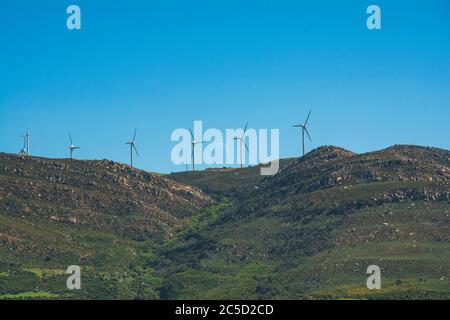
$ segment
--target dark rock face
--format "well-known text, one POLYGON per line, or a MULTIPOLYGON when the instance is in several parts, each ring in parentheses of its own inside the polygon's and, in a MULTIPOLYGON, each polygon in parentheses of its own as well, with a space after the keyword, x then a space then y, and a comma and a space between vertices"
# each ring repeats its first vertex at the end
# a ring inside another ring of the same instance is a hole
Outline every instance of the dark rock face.
POLYGON ((125 165, 104 160, 100 161, 58 160, 0 154, 0 211, 10 216, 34 216, 47 219, 51 223, 64 223, 81 226, 90 229, 114 232, 123 235, 138 237, 146 233, 157 233, 168 237, 173 230, 181 226, 180 218, 190 216, 206 205, 211 204, 211 199, 197 188, 179 183, 164 177, 155 175, 125 165))

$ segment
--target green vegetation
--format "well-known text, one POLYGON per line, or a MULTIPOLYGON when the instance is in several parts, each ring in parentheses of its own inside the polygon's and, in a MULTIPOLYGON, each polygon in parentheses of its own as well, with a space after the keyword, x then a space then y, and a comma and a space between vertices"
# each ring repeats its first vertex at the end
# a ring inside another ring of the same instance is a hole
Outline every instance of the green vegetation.
MULTIPOLYGON (((13 186, 10 193, 0 189, 0 299, 344 299, 450 299, 450 250, 449 153, 441 150, 412 147, 396 147, 375 153, 356 155, 339 148, 327 147, 312 152, 303 158, 283 160, 280 174, 273 177, 260 177, 258 167, 172 174, 169 178, 203 189, 207 196, 198 189, 177 184, 173 188, 185 190, 183 196, 207 203, 188 214, 182 209, 184 198, 176 198, 177 206, 157 201, 151 202, 161 207, 155 219, 153 211, 145 212, 150 195, 128 194, 135 201, 131 207, 116 203, 103 194, 107 191, 93 192, 98 198, 83 202, 75 209, 57 200, 42 200, 34 194, 42 191, 33 187, 47 175, 44 169, 26 181, 27 187, 18 188, 12 171, 17 162, 10 159, 0 161, 0 179, 13 186), (82 269, 82 289, 70 291, 66 287, 68 265, 79 265, 82 269), (367 267, 374 264, 382 268, 382 290, 366 289, 367 267), (82 223, 67 221, 68 216, 80 216, 82 223)), ((88 179, 89 167, 79 160, 69 179, 83 179, 91 189, 107 175, 101 169, 88 179)), ((78 192, 84 188, 62 190, 67 184, 62 183, 58 194, 63 200, 66 192, 84 199, 78 192)), ((152 177, 146 177, 145 181, 136 182, 140 194, 152 177)), ((152 190, 156 194, 169 192, 161 186, 152 190)), ((24 168, 31 171, 34 167, 26 162, 24 168)), ((124 174, 129 174, 128 169, 120 167, 124 174)))
POLYGON ((4 294, 0 295, 0 300, 12 299, 16 300, 21 299, 52 299, 60 297, 56 294, 54 294, 47 292, 21 292, 23 293, 13 294, 4 294))

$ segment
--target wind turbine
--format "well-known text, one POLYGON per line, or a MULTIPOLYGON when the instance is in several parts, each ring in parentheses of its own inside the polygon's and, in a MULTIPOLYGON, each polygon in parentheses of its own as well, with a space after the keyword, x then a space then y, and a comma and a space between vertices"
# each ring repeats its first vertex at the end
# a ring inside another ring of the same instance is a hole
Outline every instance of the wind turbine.
POLYGON ((307 117, 305 122, 303 123, 305 124, 299 124, 292 126, 295 127, 300 127, 302 130, 302 143, 303 157, 305 154, 305 131, 310 141, 312 142, 311 138, 307 129, 307 126, 306 126, 310 116, 311 112, 311 110, 310 110, 307 117))
POLYGON ((247 145, 245 142, 244 137, 247 130, 248 123, 247 121, 242 135, 243 136, 237 137, 235 137, 234 140, 239 140, 240 142, 240 167, 243 168, 243 146, 245 146, 245 147, 249 153, 249 150, 247 145))
POLYGON ((28 156, 29 154, 29 141, 31 140, 29 132, 27 127, 26 133, 20 137, 24 138, 24 146, 22 150, 21 148, 20 154, 28 156))
POLYGON ((72 139, 71 134, 69 134, 70 144, 70 146, 68 147, 70 151, 70 159, 73 159, 73 151, 77 149, 80 149, 80 147, 74 145, 72 139))
POLYGON ((199 141, 195 140, 193 132, 190 130, 189 129, 191 136, 192 140, 191 141, 191 149, 192 167, 192 171, 195 171, 195 146, 198 144, 202 144, 203 142, 204 141, 199 141))
POLYGON ((135 129, 132 141, 127 142, 126 144, 130 145, 130 164, 132 168, 133 166, 133 149, 138 157, 139 155, 139 154, 136 147, 135 142, 136 135, 137 129, 135 129))

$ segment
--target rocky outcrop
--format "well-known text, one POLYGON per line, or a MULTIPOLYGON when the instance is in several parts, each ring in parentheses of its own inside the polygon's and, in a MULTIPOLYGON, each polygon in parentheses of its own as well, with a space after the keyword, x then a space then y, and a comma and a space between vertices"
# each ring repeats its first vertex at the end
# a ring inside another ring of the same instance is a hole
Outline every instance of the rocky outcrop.
POLYGON ((35 216, 46 219, 51 223, 66 223, 96 230, 111 231, 138 238, 143 234, 150 232, 162 234, 166 236, 182 225, 180 218, 191 216, 212 202, 211 198, 195 187, 182 184, 161 176, 153 174, 121 164, 106 160, 96 161, 85 161, 62 159, 49 159, 0 154, 0 210, 10 216, 35 216))

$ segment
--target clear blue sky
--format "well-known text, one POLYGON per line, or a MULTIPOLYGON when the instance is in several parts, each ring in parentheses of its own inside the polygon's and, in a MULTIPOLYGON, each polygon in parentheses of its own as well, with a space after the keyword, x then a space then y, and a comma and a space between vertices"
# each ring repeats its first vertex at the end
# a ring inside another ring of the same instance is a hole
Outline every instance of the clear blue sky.
POLYGON ((384 148, 393 144, 414 144, 450 148, 450 4, 449 0, 387 1, 376 0, 312 1, 176 0, 142 1, 62 0, 44 1, 1 0, 0 5, 0 151, 17 153, 21 147, 20 135, 29 127, 34 140, 32 154, 49 157, 67 157, 68 133, 72 133, 75 143, 83 147, 76 155, 83 159, 109 159, 128 162, 127 142, 136 126, 138 130, 137 145, 142 157, 136 159, 136 166, 151 171, 167 172, 185 169, 170 162, 170 152, 174 144, 169 137, 175 128, 192 126, 194 120, 203 120, 205 127, 222 129, 242 127, 247 119, 251 128, 280 128, 281 157, 297 156, 300 151, 300 134, 290 125, 303 121, 309 108, 313 109, 309 127, 314 142, 307 145, 308 149, 331 144, 362 152, 384 148), (69 31, 66 27, 66 7, 71 4, 80 5, 82 12, 82 31, 69 31), (370 32, 366 27, 366 7, 371 4, 380 5, 382 12, 382 30, 370 32))

